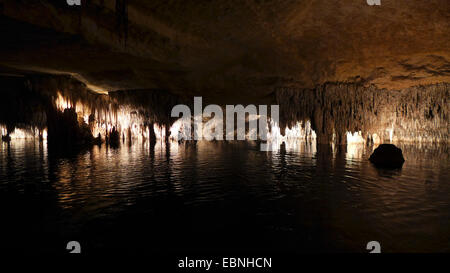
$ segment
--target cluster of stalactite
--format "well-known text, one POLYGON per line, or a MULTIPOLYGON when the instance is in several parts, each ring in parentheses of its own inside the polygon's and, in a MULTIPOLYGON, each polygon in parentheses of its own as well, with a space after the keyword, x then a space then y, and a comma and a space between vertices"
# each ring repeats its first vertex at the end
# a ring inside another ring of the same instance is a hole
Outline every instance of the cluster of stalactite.
POLYGON ((125 108, 138 121, 134 123, 149 133, 144 133, 143 138, 148 138, 152 141, 157 138, 163 138, 167 141, 170 136, 170 128, 177 118, 171 118, 171 111, 174 106, 178 104, 182 104, 183 100, 176 96, 164 90, 126 90, 120 91, 110 92, 108 97, 120 106, 121 109, 125 108))
MULTIPOLYGON (((55 143, 61 147, 85 145, 105 141, 111 144, 117 144, 122 140, 138 138, 154 141, 158 138, 167 140, 170 135, 176 139, 183 134, 182 129, 191 128, 192 119, 185 124, 171 117, 171 109, 178 104, 186 104, 192 108, 191 102, 174 95, 164 90, 132 90, 111 92, 107 95, 92 92, 82 83, 68 76, 29 75, 29 76, 8 76, 0 77, 2 88, 0 104, 0 128, 5 140, 15 132, 19 136, 48 137, 49 143, 55 143)), ((329 83, 313 89, 279 88, 276 92, 276 98, 280 111, 280 124, 268 124, 270 139, 288 139, 293 138, 314 139, 319 143, 373 142, 402 141, 448 142, 449 126, 448 102, 450 85, 445 83, 413 87, 402 90, 387 90, 358 84, 342 83, 329 83)), ((205 124, 204 129, 206 135, 211 129, 205 124)))
POLYGON ((47 126, 47 120, 46 109, 50 101, 34 90, 29 88, 29 84, 24 77, 0 77, 1 88, 0 111, 0 123, 2 139, 7 139, 13 134, 15 130, 20 131, 22 136, 29 135, 37 135, 42 137, 47 126))
POLYGON ((166 138, 170 135, 169 128, 175 120, 170 117, 171 108, 180 102, 178 98, 162 90, 141 90, 112 92, 108 95, 95 93, 91 91, 82 83, 68 76, 51 76, 34 75, 19 77, 4 77, 0 79, 3 87, 3 97, 0 104, 0 123, 3 139, 7 140, 15 131, 26 132, 23 136, 47 135, 49 143, 62 148, 67 147, 78 147, 105 141, 112 145, 117 145, 121 140, 138 138, 147 139, 154 141, 158 138, 166 138))
POLYGON ((359 135, 363 141, 374 141, 378 142, 395 141, 413 141, 448 142, 449 126, 449 96, 450 84, 446 83, 413 87, 401 90, 394 90, 378 89, 374 86, 366 87, 362 85, 349 83, 328 83, 313 89, 279 88, 276 92, 276 98, 280 108, 280 117, 281 129, 285 125, 289 127, 300 121, 310 120, 317 137, 318 143, 333 143, 346 144, 349 134, 360 133, 359 135))

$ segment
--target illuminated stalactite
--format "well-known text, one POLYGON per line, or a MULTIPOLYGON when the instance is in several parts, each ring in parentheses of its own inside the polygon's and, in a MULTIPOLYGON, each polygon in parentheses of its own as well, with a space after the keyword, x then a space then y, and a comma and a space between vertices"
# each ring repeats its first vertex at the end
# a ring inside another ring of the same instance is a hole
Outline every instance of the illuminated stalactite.
POLYGON ((71 108, 77 114, 80 125, 84 124, 88 125, 93 136, 99 136, 104 139, 111 141, 113 135, 122 140, 146 140, 150 138, 154 141, 159 138, 167 140, 170 135, 169 129, 171 124, 171 118, 168 117, 171 107, 169 101, 175 102, 170 95, 156 92, 147 91, 143 92, 136 91, 129 94, 124 94, 120 91, 104 97, 104 101, 98 107, 90 105, 85 102, 78 100, 73 101, 65 97, 58 91, 55 100, 55 108, 61 112, 71 108), (166 97, 166 103, 162 104, 163 98, 161 97, 166 97), (158 105, 164 105, 164 108, 158 105))
POLYGON ((9 80, 2 79, 7 92, 0 111, 0 123, 2 135, 20 138, 41 137, 48 134, 50 143, 63 142, 61 146, 73 145, 77 146, 91 144, 97 136, 104 140, 112 141, 112 133, 117 134, 117 140, 144 140, 152 138, 151 142, 166 136, 172 122, 170 115, 171 105, 177 103, 177 98, 164 91, 142 91, 136 90, 130 93, 118 92, 114 94, 108 95, 94 93, 87 89, 85 85, 69 77, 63 76, 58 77, 50 76, 31 76, 31 77, 9 80))
MULTIPOLYGON (((301 140, 323 143, 353 143, 411 141, 448 142, 448 108, 449 84, 441 84, 415 87, 397 91, 379 90, 372 86, 365 87, 354 84, 330 84, 313 89, 304 90, 289 88, 279 89, 276 93, 278 103, 280 107, 280 124, 273 124, 269 119, 267 139, 276 145, 301 140)), ((49 123, 59 119, 66 109, 73 109, 65 114, 68 119, 76 121, 76 131, 85 136, 89 133, 88 140, 99 135, 104 140, 108 138, 113 130, 117 131, 119 140, 146 140, 155 141, 159 138, 166 139, 171 138, 178 140, 187 134, 192 134, 193 130, 188 131, 189 124, 184 124, 170 117, 172 106, 185 103, 165 90, 133 90, 113 92, 108 95, 97 94, 90 91, 81 83, 69 77, 32 76, 25 78, 19 78, 4 80, 5 97, 0 110, 0 123, 3 135, 11 135, 18 138, 42 136, 48 133, 50 140, 56 131, 48 127, 49 123)), ((211 131, 205 125, 203 135, 211 131)), ((59 128, 57 124, 52 128, 59 128)))
POLYGON ((0 100, 0 124, 2 136, 6 137, 1 139, 16 138, 25 138, 38 137, 42 139, 46 134, 45 130, 46 126, 45 101, 38 93, 33 90, 30 90, 28 82, 21 77, 0 77, 0 81, 2 88, 2 97, 0 100))
POLYGON ((12 139, 30 139, 34 138, 39 139, 47 139, 47 129, 43 128, 45 129, 29 128, 24 129, 22 128, 13 128, 8 131, 5 125, 0 125, 0 132, 2 136, 8 136, 12 139))
POLYGON ((361 132, 360 138, 364 141, 382 142, 389 141, 411 141, 448 142, 449 107, 448 103, 450 84, 441 84, 413 87, 401 90, 378 90, 374 86, 366 87, 355 84, 338 84, 330 83, 313 89, 280 88, 276 93, 277 100, 280 105, 280 121, 282 125, 292 126, 296 121, 311 120, 313 130, 316 131, 318 143, 345 143, 348 138, 353 140, 357 137, 354 133, 361 132))

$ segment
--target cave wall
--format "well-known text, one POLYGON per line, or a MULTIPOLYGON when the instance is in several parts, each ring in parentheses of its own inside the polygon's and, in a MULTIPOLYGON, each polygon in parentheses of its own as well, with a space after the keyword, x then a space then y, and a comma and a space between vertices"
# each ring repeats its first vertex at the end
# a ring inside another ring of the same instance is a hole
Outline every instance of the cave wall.
POLYGON ((361 131, 364 138, 370 140, 375 133, 383 141, 415 141, 448 142, 449 130, 449 96, 450 84, 446 83, 413 87, 397 90, 378 89, 373 85, 367 86, 351 83, 328 83, 312 89, 278 88, 276 92, 277 102, 280 106, 280 118, 281 128, 294 125, 298 121, 310 120, 313 128, 317 135, 318 143, 329 143, 334 140, 338 143, 345 144, 347 132, 356 132, 361 131))
POLYGON ((39 92, 30 88, 29 82, 23 77, 8 77, 0 76, 0 124, 6 126, 8 134, 12 133, 15 128, 26 129, 31 129, 31 128, 40 130, 44 129, 47 125, 46 109, 48 105, 52 105, 50 99, 39 92))
POLYGON ((155 136, 153 129, 154 125, 167 128, 175 121, 170 116, 171 110, 174 105, 180 103, 180 99, 176 96, 162 90, 138 90, 113 92, 108 95, 95 93, 84 84, 71 76, 59 75, 30 74, 18 76, 0 76, 1 89, 0 114, 0 126, 6 127, 6 135, 10 135, 17 129, 25 130, 34 136, 37 129, 41 135, 43 130, 47 131, 49 143, 56 143, 59 147, 83 146, 94 143, 94 137, 101 133, 103 139, 111 139, 111 133, 118 138, 129 134, 132 128, 127 127, 134 126, 135 133, 139 133, 139 137, 151 135, 155 136))
MULTIPOLYGON (((375 85, 366 86, 360 83, 328 83, 312 89, 301 89, 289 87, 280 87, 275 91, 276 103, 280 105, 280 127, 284 135, 283 128, 295 126, 299 121, 310 121, 319 143, 346 143, 347 132, 360 132, 364 140, 373 141, 376 136, 380 142, 391 141, 411 141, 448 142, 449 130, 449 96, 450 84, 446 83, 411 87, 399 90, 378 89, 375 85)), ((125 116, 139 126, 152 128, 155 124, 166 128, 166 133, 175 120, 170 116, 172 107, 178 104, 186 104, 192 108, 192 101, 172 94, 164 90, 129 90, 110 92, 108 96, 93 92, 84 84, 69 76, 28 75, 21 77, 0 77, 2 96, 0 114, 0 124, 5 125, 9 133, 18 128, 41 131, 48 127, 49 138, 55 136, 62 139, 70 135, 78 135, 87 140, 87 127, 93 132, 94 125, 111 124, 119 127, 118 115, 125 116), (79 113, 58 108, 56 101, 59 96, 65 99, 68 109, 80 104, 84 108, 80 111, 90 114, 88 118, 79 113), (74 127, 63 132, 59 129, 66 123, 74 127)), ((148 134, 155 135, 153 130, 148 134)))
POLYGON ((109 92, 108 96, 119 105, 128 105, 137 111, 142 115, 150 122, 170 127, 176 119, 171 117, 171 111, 174 106, 178 104, 186 104, 193 103, 183 97, 177 96, 165 90, 124 90, 109 92))

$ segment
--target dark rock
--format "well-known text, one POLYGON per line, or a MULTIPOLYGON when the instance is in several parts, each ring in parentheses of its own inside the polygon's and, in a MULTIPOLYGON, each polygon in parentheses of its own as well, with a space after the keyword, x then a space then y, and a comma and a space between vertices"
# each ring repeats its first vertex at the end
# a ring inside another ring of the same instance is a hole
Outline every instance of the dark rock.
POLYGON ((2 141, 6 142, 10 142, 11 141, 11 137, 9 135, 6 135, 2 136, 2 141))
POLYGON ((107 143, 109 146, 114 148, 119 146, 120 142, 120 134, 116 128, 114 126, 110 132, 109 132, 107 140, 107 143))
POLYGON ((48 126, 48 144, 59 149, 66 149, 87 147, 93 144, 94 139, 88 125, 84 122, 80 124, 76 111, 72 108, 66 108, 63 112, 53 109, 49 109, 47 116, 48 126))
POLYGON ((96 138, 94 138, 93 143, 95 145, 101 146, 102 142, 102 139, 100 134, 99 132, 96 138))
POLYGON ((401 168, 405 160, 404 159, 401 149, 392 144, 382 144, 378 147, 377 147, 368 160, 378 167, 389 168, 401 168))

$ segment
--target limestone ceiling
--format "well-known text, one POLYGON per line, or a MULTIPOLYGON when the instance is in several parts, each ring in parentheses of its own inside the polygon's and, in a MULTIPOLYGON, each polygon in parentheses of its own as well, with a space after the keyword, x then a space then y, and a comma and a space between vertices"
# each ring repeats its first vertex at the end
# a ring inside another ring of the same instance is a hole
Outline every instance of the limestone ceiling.
POLYGON ((3 70, 11 69, 36 72, 72 74, 99 92, 127 89, 166 89, 175 93, 233 100, 249 100, 269 96, 277 86, 308 88, 327 82, 362 82, 376 85, 380 88, 398 89, 416 85, 450 81, 450 0, 381 0, 381 6, 368 6, 365 0, 239 0, 192 1, 178 0, 127 1, 101 0, 82 1, 81 7, 70 7, 63 1, 32 0, 28 1, 4 0, 0 3, 2 39, 0 50, 0 64, 3 70), (126 2, 126 12, 119 5, 126 2))

